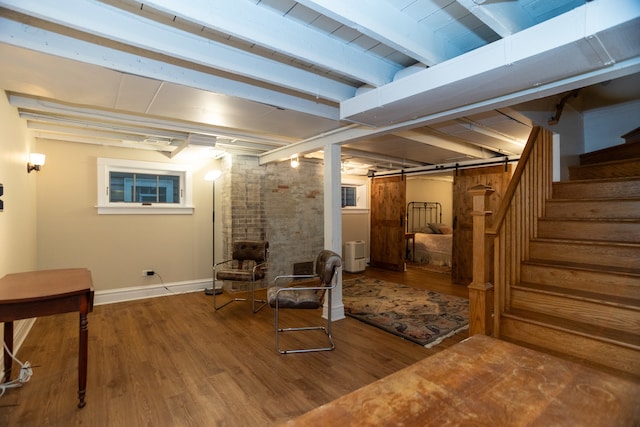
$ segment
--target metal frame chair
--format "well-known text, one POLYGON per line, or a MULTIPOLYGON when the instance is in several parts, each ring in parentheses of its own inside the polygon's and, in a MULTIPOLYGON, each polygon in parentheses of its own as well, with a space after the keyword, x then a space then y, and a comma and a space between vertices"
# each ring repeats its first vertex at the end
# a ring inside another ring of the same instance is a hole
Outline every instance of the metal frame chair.
POLYGON ((255 300, 255 286, 257 282, 263 280, 266 274, 266 270, 268 258, 268 251, 269 245, 268 241, 258 240, 259 241, 244 240, 233 242, 232 259, 227 260, 216 263, 213 267, 214 290, 213 295, 214 308, 216 311, 224 307, 233 302, 251 300, 253 314, 256 313, 266 305, 266 300, 255 300), (244 282, 249 284, 245 298, 233 298, 217 306, 215 287, 215 281, 244 282), (255 303, 261 303, 257 308, 255 303))
POLYGON ((317 258, 315 265, 315 275, 293 275, 279 276, 274 279, 274 284, 267 290, 267 299, 269 304, 274 310, 274 319, 276 335, 276 349, 281 354, 325 351, 329 351, 335 348, 331 330, 332 292, 336 285, 335 280, 335 274, 338 268, 342 266, 342 261, 339 255, 329 250, 322 250, 317 258), (288 308, 293 309, 316 309, 322 307, 325 292, 327 297, 327 326, 313 326, 280 328, 279 317, 280 309, 288 308), (329 347, 291 349, 281 349, 279 341, 280 334, 295 331, 308 331, 311 330, 322 330, 328 337, 329 347), (278 280, 302 278, 319 278, 319 285, 313 286, 306 284, 299 286, 289 284, 282 286, 277 285, 278 280))

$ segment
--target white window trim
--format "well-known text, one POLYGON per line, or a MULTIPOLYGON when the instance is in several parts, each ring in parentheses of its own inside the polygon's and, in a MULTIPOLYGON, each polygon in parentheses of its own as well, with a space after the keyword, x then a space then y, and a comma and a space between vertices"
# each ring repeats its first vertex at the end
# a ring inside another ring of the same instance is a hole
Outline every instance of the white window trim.
POLYGON ((365 213, 369 211, 368 204, 368 186, 366 181, 364 182, 347 178, 343 178, 340 186, 356 187, 356 206, 348 206, 342 207, 342 213, 365 213))
POLYGON ((192 171, 189 165, 118 159, 102 158, 97 158, 98 203, 96 207, 99 214, 193 214, 194 209, 192 201, 192 171), (153 174, 172 173, 177 173, 181 175, 180 190, 180 204, 169 206, 167 204, 153 204, 109 202, 108 190, 109 180, 109 172, 136 172, 153 174))

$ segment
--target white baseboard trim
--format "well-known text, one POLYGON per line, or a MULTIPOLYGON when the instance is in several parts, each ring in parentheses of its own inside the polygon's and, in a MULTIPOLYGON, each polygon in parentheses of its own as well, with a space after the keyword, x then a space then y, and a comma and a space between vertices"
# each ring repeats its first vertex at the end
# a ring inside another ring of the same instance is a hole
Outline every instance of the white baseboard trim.
POLYGON ((196 280, 171 283, 123 288, 100 291, 96 291, 94 297, 94 305, 100 305, 130 301, 142 299, 166 296, 177 294, 200 291, 211 288, 212 284, 212 279, 202 279, 196 280))
MULTIPOLYGON (((340 305, 332 305, 331 318, 332 316, 332 322, 339 320, 341 320, 346 318, 343 304, 338 304, 340 305)), ((327 319, 327 315, 328 309, 327 305, 323 305, 323 312, 322 317, 326 319, 327 319)))

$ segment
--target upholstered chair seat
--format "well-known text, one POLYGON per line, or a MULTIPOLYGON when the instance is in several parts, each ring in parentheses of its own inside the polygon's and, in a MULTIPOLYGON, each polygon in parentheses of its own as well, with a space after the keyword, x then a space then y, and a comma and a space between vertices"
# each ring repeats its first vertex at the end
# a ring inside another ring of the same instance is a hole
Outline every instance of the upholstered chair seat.
POLYGON ((255 289, 266 276, 267 266, 269 242, 261 240, 257 241, 244 240, 234 242, 232 249, 232 258, 228 260, 220 262, 214 265, 214 282, 219 281, 223 281, 223 294, 226 289, 230 294, 234 290, 246 290, 247 294, 245 298, 240 298, 234 297, 219 305, 217 300, 219 299, 214 291, 214 307, 216 311, 235 301, 251 301, 254 314, 266 305, 266 300, 256 300, 255 295, 255 289), (244 287, 236 288, 227 284, 236 284, 237 282, 241 282, 244 287))
POLYGON ((336 285, 336 271, 343 265, 339 255, 329 250, 322 250, 316 259, 315 266, 315 275, 295 275, 279 276, 275 278, 274 283, 267 291, 267 302, 274 310, 276 337, 276 348, 281 354, 333 350, 335 346, 332 336, 331 331, 332 292, 336 285), (322 307, 325 295, 327 299, 327 326, 309 326, 280 328, 280 309, 318 309, 322 307), (296 331, 307 331, 310 330, 323 330, 330 341, 328 346, 322 347, 291 349, 282 349, 279 342, 279 338, 282 333, 296 331), (281 281, 287 279, 291 280, 298 279, 310 279, 300 282, 290 282, 286 284, 277 284, 281 281))

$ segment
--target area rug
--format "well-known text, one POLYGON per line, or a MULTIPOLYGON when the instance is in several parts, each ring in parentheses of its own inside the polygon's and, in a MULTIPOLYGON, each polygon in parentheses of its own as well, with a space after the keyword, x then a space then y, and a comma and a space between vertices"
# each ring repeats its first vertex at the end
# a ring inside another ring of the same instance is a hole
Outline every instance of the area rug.
POLYGON ((349 316, 429 348, 440 343, 444 339, 468 328, 469 316, 469 305, 467 299, 438 293, 433 291, 419 289, 395 283, 363 277, 343 281, 343 301, 345 308, 345 314, 349 316))

